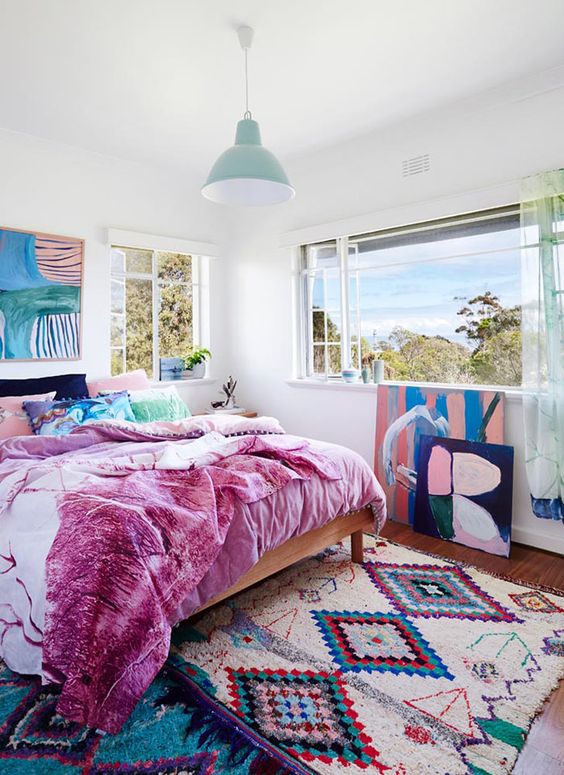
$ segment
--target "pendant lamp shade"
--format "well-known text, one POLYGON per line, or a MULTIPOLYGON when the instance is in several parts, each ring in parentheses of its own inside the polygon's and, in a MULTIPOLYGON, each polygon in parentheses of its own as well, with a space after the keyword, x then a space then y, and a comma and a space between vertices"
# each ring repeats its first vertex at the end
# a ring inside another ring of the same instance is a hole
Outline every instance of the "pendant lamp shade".
POLYGON ((249 26, 241 26, 237 31, 240 45, 244 52, 246 108, 243 119, 238 122, 234 145, 221 154, 213 166, 205 183, 201 190, 204 197, 220 204, 250 206, 279 204, 292 198, 296 194, 282 167, 274 155, 262 145, 259 125, 252 117, 249 107, 249 90, 247 54, 252 44, 254 32, 249 26))
POLYGON ((262 145, 259 125, 254 119, 241 119, 237 125, 235 144, 220 155, 211 170, 202 191, 203 196, 215 202, 232 205, 254 206, 278 204, 291 199, 295 193, 282 167, 274 155, 262 145))

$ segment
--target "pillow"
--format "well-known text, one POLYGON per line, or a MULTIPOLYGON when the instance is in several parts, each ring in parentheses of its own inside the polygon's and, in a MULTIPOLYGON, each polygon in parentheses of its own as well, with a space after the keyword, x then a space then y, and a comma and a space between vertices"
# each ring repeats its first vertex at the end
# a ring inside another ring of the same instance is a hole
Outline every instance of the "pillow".
POLYGON ((24 401, 24 407, 30 418, 33 433, 45 436, 59 436, 66 435, 79 426, 86 425, 97 420, 112 419, 135 421, 127 393, 124 391, 97 398, 90 398, 48 401, 24 401))
POLYGON ((134 371, 129 372, 116 376, 94 381, 88 383, 88 390, 91 397, 101 394, 106 394, 118 391, 125 391, 147 389, 151 387, 151 383, 144 369, 139 369, 134 371))
POLYGON ((137 422, 148 422, 160 420, 165 421, 173 421, 185 419, 191 416, 191 412, 178 394, 176 387, 174 385, 164 388, 155 388, 147 390, 135 390, 128 392, 131 406, 137 422))
POLYGON ((4 440, 16 436, 32 435, 32 430, 29 418, 23 406, 23 401, 51 401, 54 397, 56 393, 52 393, 24 396, 0 397, 0 440, 4 440))
POLYGON ((64 374, 37 378, 23 379, 8 379, 0 380, 0 397, 25 396, 32 394, 39 394, 55 392, 55 399, 74 398, 81 398, 88 395, 85 374, 64 374))

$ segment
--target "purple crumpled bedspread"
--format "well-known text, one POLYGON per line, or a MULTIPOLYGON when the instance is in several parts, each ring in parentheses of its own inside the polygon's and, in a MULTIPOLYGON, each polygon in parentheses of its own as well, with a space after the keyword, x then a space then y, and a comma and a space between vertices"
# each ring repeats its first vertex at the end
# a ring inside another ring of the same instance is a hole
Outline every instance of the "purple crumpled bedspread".
MULTIPOLYGON (((63 684, 58 709, 64 718, 114 733, 118 731, 166 659, 170 640, 170 623, 180 603, 208 571, 220 551, 232 521, 237 501, 253 504, 296 480, 341 478, 330 457, 312 448, 306 440, 281 435, 261 435, 260 423, 232 419, 224 424, 200 420, 159 428, 155 422, 148 428, 101 422, 57 440, 29 439, 29 443, 5 444, 0 451, 0 474, 6 474, 0 489, 0 515, 21 497, 31 498, 25 509, 54 497, 59 524, 47 556, 45 616, 43 634, 43 676, 63 684)), ((275 434, 283 432, 272 420, 261 432, 275 434)))

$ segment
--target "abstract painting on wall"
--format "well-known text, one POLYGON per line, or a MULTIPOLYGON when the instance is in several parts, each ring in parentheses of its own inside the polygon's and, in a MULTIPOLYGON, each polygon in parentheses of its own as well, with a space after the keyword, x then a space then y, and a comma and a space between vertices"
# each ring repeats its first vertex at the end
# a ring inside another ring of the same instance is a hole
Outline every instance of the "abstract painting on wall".
POLYGON ((422 435, 420 439, 415 506, 414 529, 419 532, 498 555, 509 557, 511 530, 513 471, 513 447, 495 444, 486 444, 456 439, 422 435))
POLYGON ((0 229, 0 360, 71 360, 80 358, 81 336, 81 312, 84 245, 82 240, 46 234, 5 229, 0 229))
POLYGON ((375 457, 375 470, 386 493, 389 517, 404 523, 413 524, 420 438, 423 434, 499 444, 503 444, 504 410, 505 394, 501 391, 423 387, 408 385, 378 385, 375 457))

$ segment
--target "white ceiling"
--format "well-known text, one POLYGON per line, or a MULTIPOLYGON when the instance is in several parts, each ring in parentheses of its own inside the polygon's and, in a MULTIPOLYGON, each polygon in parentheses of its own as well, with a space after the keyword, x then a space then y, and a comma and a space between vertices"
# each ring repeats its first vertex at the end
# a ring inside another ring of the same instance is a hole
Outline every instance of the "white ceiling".
POLYGON ((123 158, 204 171, 223 148, 232 143, 235 125, 243 111, 242 55, 233 29, 243 22, 255 27, 255 42, 250 54, 251 110, 261 124, 264 144, 283 157, 302 154, 535 72, 564 63, 564 0, 342 0, 0 0, 0 126, 123 158))

